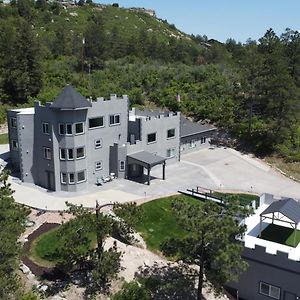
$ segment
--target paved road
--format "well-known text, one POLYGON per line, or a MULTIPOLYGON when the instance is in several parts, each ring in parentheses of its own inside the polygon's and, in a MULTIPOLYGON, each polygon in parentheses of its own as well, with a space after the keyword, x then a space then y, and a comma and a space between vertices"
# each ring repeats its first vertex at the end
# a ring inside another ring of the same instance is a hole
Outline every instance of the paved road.
MULTIPOLYGON (((162 172, 161 166, 154 167, 151 173, 153 177, 150 186, 126 180, 119 179, 105 184, 101 187, 91 186, 89 192, 72 193, 62 192, 48 192, 44 189, 36 186, 22 183, 19 179, 11 177, 9 179, 15 192, 14 196, 17 202, 22 203, 31 207, 56 211, 63 210, 66 208, 65 201, 78 205, 82 204, 86 207, 94 207, 96 199, 102 204, 106 203, 135 201, 142 202, 155 198, 173 194, 179 190, 199 186, 210 189, 217 190, 223 190, 251 192, 261 194, 266 192, 271 193, 277 196, 286 196, 300 199, 300 184, 293 181, 276 172, 263 162, 247 155, 244 155, 232 149, 217 148, 213 150, 205 149, 182 156, 181 162, 174 163, 166 166, 166 181, 161 180, 162 172)), ((0 145, 0 164, 4 164, 3 159, 7 158, 7 146, 0 145)))

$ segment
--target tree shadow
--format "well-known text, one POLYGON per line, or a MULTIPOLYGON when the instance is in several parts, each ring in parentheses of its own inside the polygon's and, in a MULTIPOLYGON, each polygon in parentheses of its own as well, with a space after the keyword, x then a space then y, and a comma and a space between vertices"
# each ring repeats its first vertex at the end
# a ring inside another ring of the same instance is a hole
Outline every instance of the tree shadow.
POLYGON ((161 266, 156 263, 152 266, 143 266, 139 268, 138 272, 135 273, 135 279, 140 282, 144 284, 146 289, 151 293, 151 299, 158 300, 166 299, 179 300, 192 300, 197 299, 197 291, 195 287, 195 271, 186 265, 182 264, 169 264, 161 266))

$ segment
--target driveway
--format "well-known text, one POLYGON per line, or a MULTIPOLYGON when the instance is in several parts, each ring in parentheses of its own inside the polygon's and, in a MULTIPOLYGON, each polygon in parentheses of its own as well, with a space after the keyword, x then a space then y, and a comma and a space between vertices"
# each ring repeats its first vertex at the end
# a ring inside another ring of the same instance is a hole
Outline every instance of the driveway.
MULTIPOLYGON (((45 189, 29 184, 22 183, 18 178, 10 177, 9 181, 15 191, 14 197, 18 203, 21 203, 31 207, 53 211, 60 211, 66 208, 66 201, 77 205, 81 204, 86 207, 94 207, 97 199, 100 205, 109 203, 134 201, 141 203, 156 198, 176 194, 178 190, 182 190, 198 186, 209 189, 225 191, 248 192, 259 194, 267 192, 279 196, 292 197, 298 199, 300 198, 300 184, 293 181, 285 177, 271 168, 262 161, 240 153, 232 149, 217 148, 213 150, 209 149, 205 149, 182 156, 181 161, 171 164, 167 164, 166 171, 166 180, 161 180, 162 170, 161 166, 155 166, 151 172, 152 178, 150 186, 123 179, 118 179, 98 187, 94 185, 90 186, 89 191, 76 193, 58 192, 49 192, 45 189)), ((8 147, 0 145, 0 164, 6 164, 1 158, 7 158, 7 153, 8 147)))
POLYGON ((206 176, 213 180, 213 185, 215 189, 226 190, 251 192, 259 194, 266 193, 270 193, 278 196, 291 197, 300 199, 300 184, 284 176, 273 169, 262 161, 249 155, 245 155, 232 149, 216 148, 214 149, 206 149, 193 153, 188 154, 182 157, 181 163, 192 166, 206 173, 206 176))

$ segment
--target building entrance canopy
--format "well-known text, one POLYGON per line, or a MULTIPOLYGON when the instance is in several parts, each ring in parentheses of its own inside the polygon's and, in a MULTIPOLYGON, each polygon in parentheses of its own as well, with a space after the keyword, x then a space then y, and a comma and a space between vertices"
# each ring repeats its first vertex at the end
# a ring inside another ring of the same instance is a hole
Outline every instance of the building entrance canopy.
POLYGON ((135 164, 143 167, 147 169, 148 183, 149 186, 150 184, 150 174, 151 168, 157 165, 162 164, 163 170, 162 169, 163 175, 163 180, 165 180, 165 169, 166 159, 163 157, 150 153, 146 151, 142 151, 128 155, 127 156, 127 164, 129 165, 133 165, 135 164))

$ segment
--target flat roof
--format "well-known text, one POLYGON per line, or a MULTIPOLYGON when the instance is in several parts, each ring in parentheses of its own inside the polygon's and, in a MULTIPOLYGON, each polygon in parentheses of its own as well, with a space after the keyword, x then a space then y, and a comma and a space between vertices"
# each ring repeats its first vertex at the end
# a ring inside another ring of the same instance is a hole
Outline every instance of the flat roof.
POLYGON ((13 109, 10 111, 17 112, 20 114, 34 114, 35 112, 35 111, 34 107, 29 107, 31 108, 23 108, 17 109, 13 109))
POLYGON ((129 162, 130 164, 130 159, 147 165, 151 167, 165 162, 166 158, 154 154, 146 151, 141 151, 131 154, 127 155, 128 159, 129 157, 129 162))

